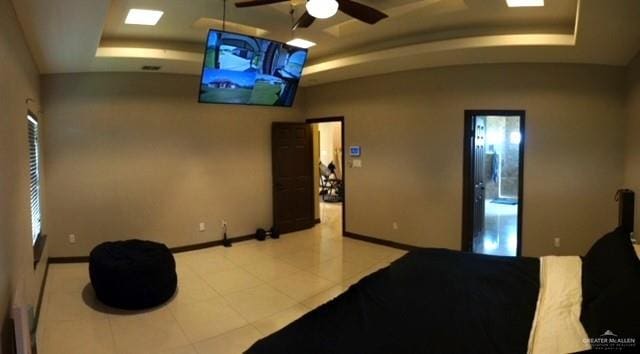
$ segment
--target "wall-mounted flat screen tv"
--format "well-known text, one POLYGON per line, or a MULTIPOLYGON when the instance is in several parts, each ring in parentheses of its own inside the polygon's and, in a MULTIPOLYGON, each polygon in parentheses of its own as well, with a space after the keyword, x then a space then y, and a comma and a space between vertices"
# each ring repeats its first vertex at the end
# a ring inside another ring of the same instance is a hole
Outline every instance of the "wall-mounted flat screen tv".
POLYGON ((208 35, 200 86, 199 102, 206 103, 239 104, 277 106, 289 107, 293 104, 303 67, 307 58, 307 50, 271 40, 263 39, 240 34, 214 30, 210 30, 208 35))

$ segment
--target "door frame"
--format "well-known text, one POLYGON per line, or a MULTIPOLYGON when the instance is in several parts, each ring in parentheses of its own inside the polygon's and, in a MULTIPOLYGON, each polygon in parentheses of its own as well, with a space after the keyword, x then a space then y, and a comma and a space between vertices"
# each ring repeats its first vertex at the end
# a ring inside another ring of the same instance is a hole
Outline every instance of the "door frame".
MULTIPOLYGON (((325 123, 332 122, 341 122, 341 155, 342 159, 341 163, 342 181, 343 194, 342 209, 342 233, 344 237, 346 230, 346 224, 347 186, 347 177, 345 155, 345 121, 344 116, 336 116, 334 117, 330 117, 314 118, 306 119, 307 124, 325 123)), ((314 170, 314 174, 317 173, 317 166, 313 166, 314 170)), ((314 192, 317 193, 317 186, 314 186, 314 192)))
POLYGON ((526 110, 464 110, 464 117, 463 165, 463 197, 462 220, 462 242, 461 247, 462 251, 473 252, 473 200, 474 196, 473 189, 472 167, 473 143, 474 133, 473 135, 474 116, 520 116, 520 132, 521 138, 519 150, 518 206, 517 229, 517 241, 516 256, 521 256, 522 250, 522 228, 524 196, 524 156, 526 136, 525 134, 526 110))

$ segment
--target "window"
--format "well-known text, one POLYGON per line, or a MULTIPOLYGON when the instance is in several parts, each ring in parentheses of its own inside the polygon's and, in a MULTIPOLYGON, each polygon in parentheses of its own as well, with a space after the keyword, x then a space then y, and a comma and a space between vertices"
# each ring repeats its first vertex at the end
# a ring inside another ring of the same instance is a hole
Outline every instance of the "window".
POLYGON ((38 123, 37 119, 32 113, 27 114, 28 128, 29 156, 30 199, 31 214, 32 230, 32 244, 35 244, 41 232, 41 219, 40 196, 40 167, 39 156, 40 152, 38 130, 38 123))

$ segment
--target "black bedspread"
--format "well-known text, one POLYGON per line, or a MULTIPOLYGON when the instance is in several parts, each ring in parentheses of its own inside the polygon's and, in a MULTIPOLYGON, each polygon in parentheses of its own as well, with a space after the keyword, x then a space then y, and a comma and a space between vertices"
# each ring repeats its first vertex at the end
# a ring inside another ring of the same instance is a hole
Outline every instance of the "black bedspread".
POLYGON ((366 277, 335 299, 310 312, 281 330, 255 343, 246 353, 256 354, 313 353, 438 353, 526 353, 529 335, 536 308, 539 286, 539 260, 535 258, 495 257, 437 249, 425 249, 411 252, 388 267, 366 277))

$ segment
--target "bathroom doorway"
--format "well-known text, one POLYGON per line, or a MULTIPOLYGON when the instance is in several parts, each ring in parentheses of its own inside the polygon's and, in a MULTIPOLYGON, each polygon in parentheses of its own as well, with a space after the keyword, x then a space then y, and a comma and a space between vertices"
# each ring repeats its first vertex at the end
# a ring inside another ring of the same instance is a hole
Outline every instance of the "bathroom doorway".
POLYGON ((490 255, 516 256, 521 254, 522 203, 524 154, 524 129, 525 111, 465 111, 465 119, 463 213, 463 250, 490 255))

